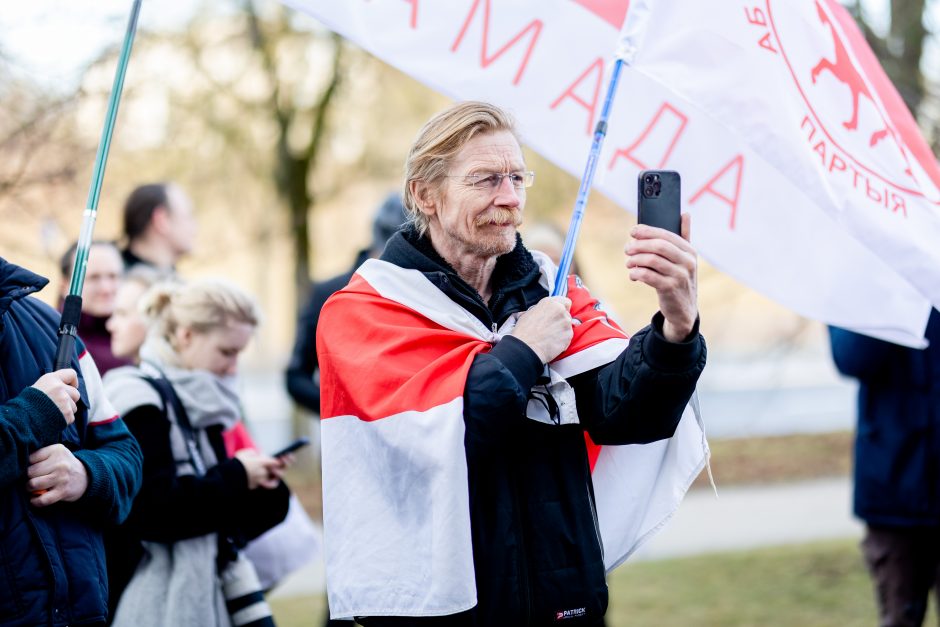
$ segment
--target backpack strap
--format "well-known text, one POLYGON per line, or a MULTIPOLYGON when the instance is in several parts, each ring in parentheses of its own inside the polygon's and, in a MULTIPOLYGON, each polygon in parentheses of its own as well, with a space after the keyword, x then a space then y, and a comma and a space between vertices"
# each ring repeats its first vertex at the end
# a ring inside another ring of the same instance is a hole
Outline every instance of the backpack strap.
POLYGON ((190 462, 197 476, 203 476, 206 472, 206 467, 198 448, 195 431, 192 426, 187 413, 172 385, 163 375, 159 377, 141 377, 146 381, 157 391, 160 396, 165 408, 172 407, 178 427, 182 433, 189 457, 190 462))

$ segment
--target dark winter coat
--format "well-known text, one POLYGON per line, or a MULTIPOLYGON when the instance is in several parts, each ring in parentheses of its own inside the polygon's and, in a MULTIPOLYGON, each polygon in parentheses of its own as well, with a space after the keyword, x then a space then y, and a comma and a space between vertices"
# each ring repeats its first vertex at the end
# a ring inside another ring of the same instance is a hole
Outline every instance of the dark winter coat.
MULTIPOLYGON (((670 344, 662 335, 662 317, 658 314, 652 325, 636 333, 624 353, 612 363, 569 379, 575 390, 581 424, 555 426, 524 418, 529 392, 544 369, 539 357, 524 343, 508 335, 488 352, 474 357, 464 391, 465 445, 468 466, 471 528, 478 606, 470 611, 451 617, 408 619, 365 618, 368 627, 391 625, 446 626, 553 625, 558 611, 586 607, 584 617, 564 621, 572 625, 598 624, 606 610, 608 600, 602 550, 594 518, 594 497, 583 433, 585 428, 597 444, 644 443, 671 437, 704 367, 706 351, 697 327, 684 343, 670 344)), ((493 296, 488 304, 435 252, 427 238, 419 238, 412 229, 397 233, 389 242, 381 259, 405 268, 421 270, 435 286, 489 327, 502 324, 511 314, 527 310, 548 294, 539 283, 539 267, 519 241, 514 251, 499 258, 493 276, 493 296)))
POLYGON ((857 516, 871 525, 890 526, 940 526, 940 311, 933 309, 926 332, 930 347, 920 350, 904 347, 837 328, 830 328, 831 347, 836 367, 844 374, 859 379, 858 420, 855 446, 854 495, 854 510, 857 516))
POLYGON ((40 392, 30 387, 41 375, 52 370, 59 316, 52 308, 27 295, 42 289, 47 280, 0 258, 0 625, 98 625, 106 619, 108 590, 101 531, 105 526, 122 521, 127 515, 139 485, 142 460, 140 450, 121 420, 89 420, 89 386, 100 387, 100 380, 95 372, 82 372, 76 355, 71 366, 78 372, 82 402, 74 423, 68 426, 55 404, 40 392), (62 502, 42 509, 31 506, 25 486, 29 455, 40 448, 60 442, 66 445, 85 466, 89 484, 83 496, 75 503, 62 502))

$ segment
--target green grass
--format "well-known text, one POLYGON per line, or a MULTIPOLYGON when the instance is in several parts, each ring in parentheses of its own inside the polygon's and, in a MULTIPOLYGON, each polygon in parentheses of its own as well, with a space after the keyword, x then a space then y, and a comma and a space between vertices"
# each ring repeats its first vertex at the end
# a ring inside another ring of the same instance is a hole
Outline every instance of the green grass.
POLYGON ((320 627, 324 624, 325 612, 325 598, 320 595, 312 596, 285 598, 269 600, 278 627, 320 627))
POLYGON ((608 627, 680 626, 709 627, 777 626, 782 627, 831 627, 869 626, 877 623, 877 614, 867 573, 855 541, 836 541, 693 557, 654 562, 626 563, 610 577, 611 604, 608 613, 608 627))
MULTIPOLYGON (((709 442, 712 453, 711 465, 719 487, 746 484, 770 484, 791 481, 801 481, 821 477, 846 476, 850 475, 854 434, 848 431, 814 434, 802 434, 734 439, 714 439, 709 442)), ((696 483, 696 487, 707 487, 707 478, 703 472, 696 483)))
MULTIPOLYGON (((855 541, 836 541, 650 562, 628 563, 614 572, 609 581, 611 599, 608 614, 608 627, 757 627, 837 627, 868 626, 876 624, 876 612, 868 578, 855 541)), ((279 627, 320 626, 323 614, 323 598, 276 599, 272 604, 279 627)))

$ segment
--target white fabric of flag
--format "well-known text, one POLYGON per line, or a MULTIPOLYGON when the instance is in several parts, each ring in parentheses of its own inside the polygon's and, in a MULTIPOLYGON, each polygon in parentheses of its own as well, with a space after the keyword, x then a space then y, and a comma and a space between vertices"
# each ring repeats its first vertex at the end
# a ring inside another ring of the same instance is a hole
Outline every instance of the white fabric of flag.
POLYGON ((454 99, 484 99, 509 109, 518 118, 524 142, 577 177, 582 174, 611 63, 618 53, 629 63, 622 76, 594 186, 624 207, 635 212, 637 173, 644 169, 674 169, 682 174, 684 208, 693 215, 695 245, 705 258, 728 274, 801 315, 907 345, 920 346, 931 306, 940 306, 940 170, 911 117, 846 12, 835 0, 806 1, 590 0, 451 0, 443 3, 414 0, 285 0, 395 67, 454 99))

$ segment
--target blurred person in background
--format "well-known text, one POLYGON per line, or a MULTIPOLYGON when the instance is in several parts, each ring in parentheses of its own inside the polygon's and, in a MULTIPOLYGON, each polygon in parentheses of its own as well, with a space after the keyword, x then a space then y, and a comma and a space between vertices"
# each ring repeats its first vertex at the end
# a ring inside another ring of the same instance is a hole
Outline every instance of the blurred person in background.
POLYGON ((49 283, 46 279, 0 258, 0 626, 46 625, 104 625, 108 615, 107 586, 104 577, 103 530, 110 525, 119 523, 127 516, 140 484, 142 461, 139 446, 104 395, 101 380, 93 359, 79 339, 68 368, 52 372, 58 341, 59 314, 38 299, 29 297, 49 283))
POLYGON ((841 374, 858 379, 857 423, 854 462, 854 512, 867 526, 861 547, 875 590, 880 625, 884 627, 910 627, 923 625, 931 589, 940 598, 940 311, 933 309, 929 318, 925 336, 930 345, 920 350, 898 345, 834 327, 829 330, 834 362, 841 374))
POLYGON ((125 202, 123 213, 123 234, 126 242, 121 254, 128 269, 140 264, 148 265, 165 274, 173 274, 179 260, 191 252, 194 245, 197 229, 192 202, 185 192, 177 185, 172 183, 152 183, 139 186, 132 191, 125 202))
POLYGON ((104 383, 133 435, 138 439, 145 458, 143 484, 123 531, 138 540, 138 549, 123 570, 134 573, 117 602, 114 625, 137 627, 174 624, 225 627, 250 613, 260 619, 250 625, 273 625, 254 567, 241 552, 246 543, 281 522, 288 512, 289 490, 280 478, 287 462, 245 448, 229 459, 222 434, 240 420, 241 408, 235 385, 238 359, 256 328, 260 315, 254 299, 240 289, 220 281, 205 280, 184 285, 161 284, 148 290, 142 307, 154 326, 139 352, 140 366, 112 370, 104 383))
POLYGON ((161 273, 145 265, 137 265, 129 270, 123 277, 116 293, 112 315, 106 320, 106 328, 111 336, 111 352, 115 357, 126 360, 128 364, 139 364, 139 351, 146 338, 151 322, 143 311, 141 304, 142 297, 150 288, 161 280, 161 273))
MULTIPOLYGON (((106 323, 114 311, 116 295, 124 269, 120 252, 114 243, 106 241, 94 241, 89 248, 86 263, 86 272, 82 292, 82 313, 78 327, 78 334, 95 361, 102 376, 115 367, 127 365, 131 362, 114 354, 111 348, 111 339, 106 323)), ((77 242, 71 245, 60 259, 60 304, 65 298, 68 293, 77 250, 77 242)))

